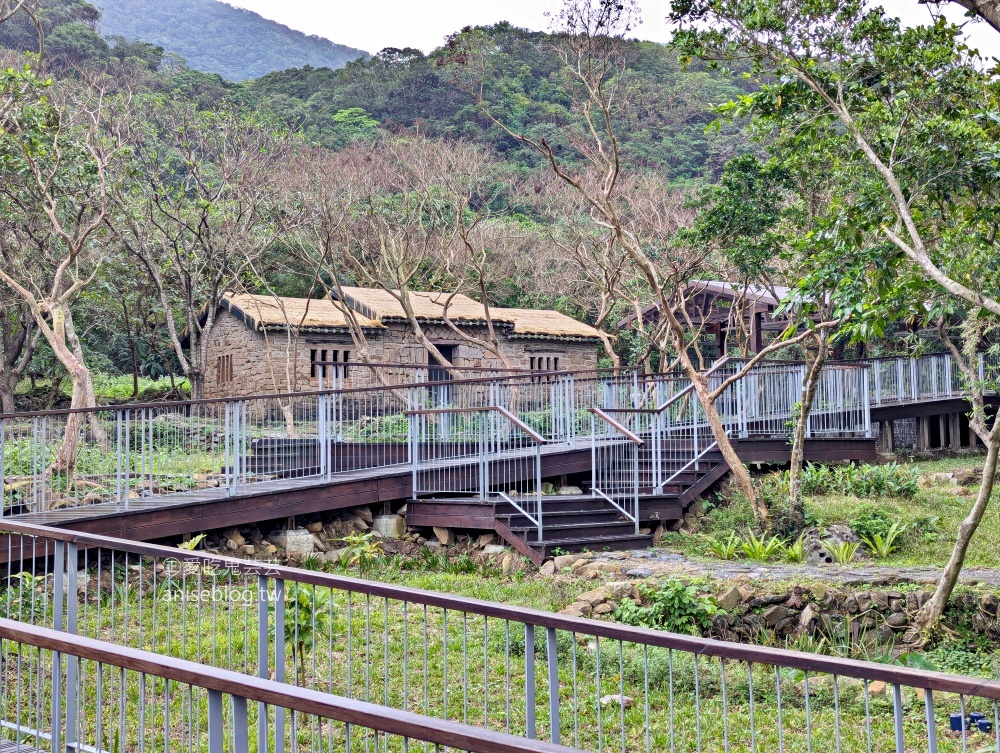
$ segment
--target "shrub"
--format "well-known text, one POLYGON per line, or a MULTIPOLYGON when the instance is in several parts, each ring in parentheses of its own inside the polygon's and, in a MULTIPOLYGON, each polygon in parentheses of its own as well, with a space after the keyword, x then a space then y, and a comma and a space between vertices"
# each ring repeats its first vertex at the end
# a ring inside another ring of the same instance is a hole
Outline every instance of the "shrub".
POLYGON ((759 530, 760 525, 757 519, 752 505, 742 493, 734 492, 728 496, 727 504, 713 506, 708 510, 705 526, 708 531, 727 534, 733 531, 744 529, 759 530))
POLYGON ((806 562, 806 555, 804 537, 805 536, 801 535, 785 548, 784 557, 785 562, 795 564, 806 562))
POLYGON ((671 632, 698 634, 710 627, 713 618, 720 610, 714 596, 694 586, 687 586, 678 580, 671 578, 656 586, 644 585, 639 587, 640 594, 645 604, 640 604, 628 598, 622 599, 614 614, 616 620, 626 624, 644 627, 664 629, 671 632))
POLYGON ((889 511, 870 503, 865 503, 858 507, 849 526, 861 539, 873 539, 877 536, 886 537, 897 522, 889 511))
POLYGON ((873 555, 877 559, 886 559, 895 551, 899 548, 897 540, 906 529, 905 526, 898 523, 893 523, 889 530, 884 536, 877 533, 871 536, 863 536, 862 539, 873 555))
POLYGON ((808 463, 803 470, 802 481, 804 494, 822 495, 833 493, 848 494, 864 498, 895 497, 909 498, 915 495, 918 488, 918 479, 916 469, 896 463, 890 463, 882 465, 857 465, 825 466, 808 463))
POLYGON ((708 542, 708 552, 719 559, 728 560, 732 560, 736 558, 740 550, 741 542, 735 532, 731 532, 727 539, 720 539, 710 538, 708 542))

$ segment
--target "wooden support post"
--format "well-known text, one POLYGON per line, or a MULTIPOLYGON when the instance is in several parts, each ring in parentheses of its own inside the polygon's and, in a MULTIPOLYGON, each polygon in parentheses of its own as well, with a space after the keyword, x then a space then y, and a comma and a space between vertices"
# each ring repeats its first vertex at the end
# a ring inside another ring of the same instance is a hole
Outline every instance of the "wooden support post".
POLYGON ((917 417, 917 428, 916 435, 918 452, 925 452, 930 449, 929 428, 929 417, 917 417))
POLYGON ((960 450, 962 446, 961 441, 961 418, 959 413, 957 412, 950 414, 951 421, 950 424, 950 445, 953 450, 960 450))
POLYGON ((894 453, 893 421, 883 421, 880 425, 880 443, 882 451, 889 454, 894 453))
POLYGON ((939 438, 939 449, 946 449, 947 447, 946 433, 947 427, 947 414, 941 414, 938 416, 939 438))
POLYGON ((763 314, 758 312, 753 312, 751 320, 751 349, 753 353, 759 353, 763 348, 763 334, 762 330, 763 318, 763 314))

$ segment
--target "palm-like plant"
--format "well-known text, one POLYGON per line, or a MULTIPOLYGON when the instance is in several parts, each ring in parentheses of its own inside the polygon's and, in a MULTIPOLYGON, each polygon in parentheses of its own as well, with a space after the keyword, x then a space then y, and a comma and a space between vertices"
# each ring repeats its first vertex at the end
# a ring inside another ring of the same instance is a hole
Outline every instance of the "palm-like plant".
MULTIPOLYGON (((305 686, 305 652, 314 648, 318 639, 329 637, 332 629, 330 591, 318 589, 313 585, 291 584, 286 595, 284 614, 284 634, 286 643, 292 646, 293 656, 293 663, 296 667, 297 684, 305 686)), ((270 608, 273 614, 275 606, 272 602, 270 608)), ((274 628, 272 620, 272 638, 274 628)))
POLYGON ((712 538, 708 540, 708 551, 714 556, 720 559, 727 560, 735 559, 740 549, 741 541, 735 532, 731 532, 728 538, 723 540, 712 538))
POLYGON ((763 534, 758 538, 752 531, 748 531, 748 538, 743 542, 741 547, 744 554, 748 559, 754 561, 767 562, 773 559, 781 551, 784 546, 784 542, 776 536, 766 539, 763 534))
POLYGON ((905 532, 905 526, 895 521, 885 534, 874 533, 870 536, 861 537, 863 541, 875 558, 881 560, 887 558, 899 548, 897 541, 900 536, 905 532))
POLYGON ((860 543, 842 542, 825 542, 824 547, 839 565, 846 565, 853 561, 856 554, 860 546, 860 543))
POLYGON ((366 572, 384 551, 381 542, 371 533, 351 533, 342 540, 347 545, 341 559, 346 562, 349 567, 357 566, 360 574, 366 572))

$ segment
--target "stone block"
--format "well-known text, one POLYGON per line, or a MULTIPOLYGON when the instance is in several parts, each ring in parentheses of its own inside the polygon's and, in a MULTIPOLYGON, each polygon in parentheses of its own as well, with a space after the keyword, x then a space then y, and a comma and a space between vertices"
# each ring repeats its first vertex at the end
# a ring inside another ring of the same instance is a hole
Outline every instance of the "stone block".
POLYGON ((285 531, 280 531, 270 537, 270 541, 277 546, 283 548, 288 556, 301 559, 312 553, 314 549, 315 539, 312 533, 304 529, 292 529, 285 531))
POLYGON ((373 519, 373 529, 384 538, 393 539, 397 539, 403 536, 406 532, 406 523, 403 517, 396 515, 381 515, 373 519))
POLYGON ((733 587, 719 597, 718 604, 727 611, 731 611, 737 608, 742 601, 742 596, 738 587, 733 587))
POLYGON ((484 554, 489 555, 501 554, 507 551, 507 546, 500 544, 491 544, 484 547, 483 552, 484 554))

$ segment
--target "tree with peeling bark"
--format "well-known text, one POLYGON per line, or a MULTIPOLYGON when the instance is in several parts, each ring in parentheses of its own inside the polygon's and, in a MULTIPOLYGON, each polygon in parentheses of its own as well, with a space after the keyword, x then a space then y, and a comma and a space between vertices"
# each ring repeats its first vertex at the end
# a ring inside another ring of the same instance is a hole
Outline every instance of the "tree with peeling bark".
POLYGON ((39 338, 40 332, 34 325, 34 321, 31 311, 21 297, 7 286, 0 284, 0 413, 13 413, 15 409, 14 395, 17 385, 26 373, 39 338))
MULTIPOLYGON (((300 150, 286 189, 295 199, 302 215, 298 246, 309 260, 319 254, 325 261, 326 278, 335 297, 342 299, 344 285, 378 288, 390 294, 400 307, 415 339, 438 364, 457 375, 462 374, 431 340, 413 307, 414 290, 441 290, 442 318, 460 339, 496 356, 504 365, 510 365, 499 344, 491 314, 490 288, 499 283, 523 232, 509 223, 506 215, 492 208, 510 191, 510 182, 493 158, 477 147, 463 142, 445 142, 417 136, 375 144, 355 144, 337 153, 311 149, 300 150), (478 337, 452 321, 448 311, 458 293, 471 293, 483 302, 487 334, 478 337)), ((359 360, 371 362, 363 326, 349 306, 344 308, 359 360)))
POLYGON ((244 284, 253 265, 277 238, 279 212, 271 175, 286 159, 292 142, 284 131, 252 113, 200 110, 193 105, 152 99, 142 102, 135 117, 127 126, 132 159, 125 167, 130 177, 114 195, 119 220, 113 225, 117 241, 147 270, 160 298, 173 351, 190 385, 192 399, 202 398, 208 362, 208 344, 221 300, 244 284))
MULTIPOLYGON (((983 328, 994 327, 1000 317, 1000 275, 996 271, 998 221, 995 209, 999 195, 996 147, 1000 134, 997 82, 961 40, 961 30, 939 18, 927 26, 904 29, 880 9, 855 0, 763 0, 751 6, 736 0, 688 0, 673 5, 677 44, 688 54, 716 60, 749 60, 763 84, 759 92, 730 105, 732 114, 753 118, 793 148, 825 160, 833 173, 826 232, 841 239, 841 265, 862 267, 867 279, 858 279, 858 287, 871 293, 856 300, 862 319, 881 297, 900 299, 925 316, 930 301, 951 301, 941 305, 983 328)), ((955 345, 942 326, 942 338, 965 377, 973 401, 972 426, 987 447, 982 483, 975 501, 957 533, 955 546, 932 597, 917 615, 916 625, 926 629, 937 625, 956 583, 968 548, 992 497, 1000 442, 1000 422, 988 423, 981 408, 980 379, 972 355, 982 342, 978 335, 964 337, 962 348, 955 345)))
MULTIPOLYGON (((38 78, 30 68, 0 71, 0 102, 7 103, 0 112, 0 251, 5 263, 0 269, 0 282, 16 294, 32 316, 33 322, 72 381, 71 408, 82 409, 96 406, 92 377, 74 319, 73 304, 84 289, 94 280, 109 249, 103 230, 108 213, 109 168, 120 153, 115 131, 108 127, 110 117, 120 115, 116 102, 106 100, 102 89, 88 86, 57 88, 38 78)), ((75 467, 80 433, 88 414, 77 411, 67 416, 64 438, 50 469, 53 473, 72 473, 75 467)), ((106 440, 101 424, 92 416, 91 430, 99 442, 106 440)))
POLYGON ((553 17, 557 53, 561 59, 564 84, 571 97, 575 120, 562 124, 558 140, 569 145, 568 150, 548 136, 510 122, 495 112, 490 100, 494 95, 488 73, 489 39, 473 30, 457 35, 449 42, 450 54, 444 61, 452 66, 456 81, 474 95, 483 114, 510 137, 540 154, 554 174, 582 196, 592 221, 609 233, 627 254, 646 285, 659 316, 660 350, 670 350, 692 385, 720 451, 760 520, 767 521, 768 511, 732 444, 718 409, 718 401, 726 391, 766 358, 811 336, 808 332, 797 333, 794 323, 775 340, 722 379, 710 374, 697 347, 697 328, 690 314, 693 302, 700 291, 695 283, 714 267, 707 250, 690 245, 672 224, 664 202, 670 194, 661 176, 628 174, 623 164, 618 128, 621 107, 627 107, 625 39, 639 19, 635 0, 565 0, 561 11, 553 17))

